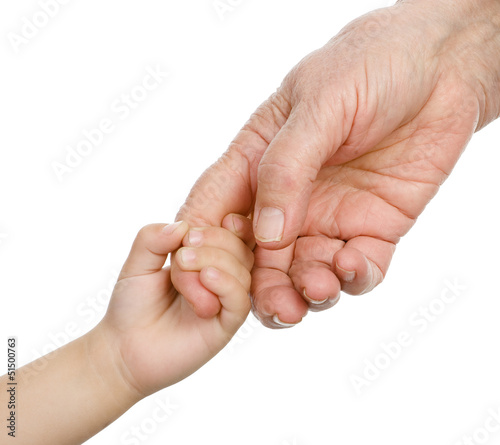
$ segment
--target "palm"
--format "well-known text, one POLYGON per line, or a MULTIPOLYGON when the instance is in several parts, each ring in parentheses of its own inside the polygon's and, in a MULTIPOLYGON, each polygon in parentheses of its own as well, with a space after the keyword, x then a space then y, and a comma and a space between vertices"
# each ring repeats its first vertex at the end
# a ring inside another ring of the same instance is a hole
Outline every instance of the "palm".
POLYGON ((366 153, 356 158, 337 165, 326 165, 321 169, 314 185, 307 218, 301 235, 325 234, 330 237, 348 241, 358 236, 370 236, 386 242, 395 243, 409 230, 426 205, 436 193, 451 171, 473 131, 470 117, 465 114, 457 115, 456 110, 462 108, 462 99, 458 103, 447 94, 445 103, 441 97, 436 100, 437 104, 430 102, 412 122, 401 127, 366 153))
POLYGON ((230 333, 226 333, 220 321, 220 317, 205 319, 199 318, 172 285, 170 279, 170 268, 148 275, 129 278, 119 281, 114 291, 119 292, 119 296, 112 298, 106 316, 107 324, 120 332, 120 352, 124 362, 139 390, 144 394, 149 394, 175 383, 193 372, 219 351, 222 343, 231 337, 230 333), (164 343, 161 339, 169 339, 169 343, 164 343))
MULTIPOLYGON (((267 326, 277 327, 267 314, 280 313, 280 317, 291 319, 306 308, 301 294, 306 288, 308 296, 320 301, 336 295, 340 290, 358 294, 371 290, 385 275, 397 243, 408 231, 449 174, 474 130, 475 123, 473 102, 469 103, 464 91, 459 92, 455 82, 443 82, 437 86, 424 108, 409 122, 391 133, 358 157, 349 158, 349 145, 356 144, 348 140, 321 169, 314 183, 306 219, 297 242, 290 249, 283 251, 270 251, 257 247, 253 289, 256 312, 267 326), (332 264, 342 255, 354 265, 363 255, 373 265, 378 275, 359 286, 359 284, 340 283, 332 264)), ((330 302, 310 308, 320 310, 329 307, 330 302)), ((377 135, 372 132, 373 138, 377 141, 377 135)))

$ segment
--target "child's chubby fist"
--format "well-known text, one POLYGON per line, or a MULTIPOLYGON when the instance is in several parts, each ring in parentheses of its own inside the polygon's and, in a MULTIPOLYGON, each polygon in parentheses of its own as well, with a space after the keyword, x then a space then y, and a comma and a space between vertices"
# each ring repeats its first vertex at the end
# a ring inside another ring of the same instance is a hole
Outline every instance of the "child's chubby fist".
POLYGON ((103 344, 109 345, 109 353, 116 357, 116 365, 125 379, 141 398, 179 381, 191 374, 218 353, 229 341, 245 320, 251 307, 249 293, 253 263, 253 249, 255 245, 250 219, 237 215, 227 215, 221 227, 190 228, 183 222, 170 225, 154 224, 146 226, 139 232, 121 272, 113 293, 107 313, 95 330, 97 335, 103 336, 103 344), (218 310, 213 317, 201 318, 194 312, 192 302, 197 296, 192 294, 189 302, 172 286, 171 275, 174 270, 188 271, 191 276, 209 292, 218 310), (164 267, 168 254, 178 251, 170 267, 164 267))
POLYGON ((226 216, 222 222, 222 228, 212 226, 196 228, 192 228, 183 239, 183 248, 172 255, 172 281, 177 288, 182 290, 182 295, 191 306, 194 312, 201 318, 212 318, 221 311, 222 303, 220 296, 207 281, 207 272, 204 267, 211 266, 221 269, 232 276, 232 280, 237 279, 245 288, 249 289, 251 280, 250 272, 252 268, 254 260, 252 251, 255 246, 251 220, 240 215, 231 214, 226 216), (235 262, 229 253, 240 260, 235 262), (231 232, 233 236, 227 236, 227 231, 231 232))

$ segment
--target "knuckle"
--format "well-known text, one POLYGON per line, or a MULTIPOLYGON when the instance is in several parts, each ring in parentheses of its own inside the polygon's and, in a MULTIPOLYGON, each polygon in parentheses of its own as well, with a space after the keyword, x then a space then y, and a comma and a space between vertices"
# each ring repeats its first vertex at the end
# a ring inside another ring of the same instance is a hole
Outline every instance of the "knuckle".
POLYGON ((273 193, 280 193, 287 194, 290 190, 294 190, 298 187, 297 177, 299 172, 302 172, 302 167, 298 161, 289 158, 287 159, 263 160, 259 166, 258 173, 258 178, 259 188, 264 189, 268 192, 273 193))
POLYGON ((144 240, 148 238, 150 233, 151 233, 155 226, 154 224, 149 224, 145 226, 144 226, 140 229, 138 233, 137 238, 141 240, 144 240))
POLYGON ((255 261, 254 255, 252 252, 248 251, 247 251, 246 255, 246 259, 245 263, 246 269, 250 272, 252 269, 254 265, 255 261))
POLYGON ((251 276, 250 272, 246 269, 245 268, 240 278, 240 281, 247 292, 249 292, 251 285, 251 276))

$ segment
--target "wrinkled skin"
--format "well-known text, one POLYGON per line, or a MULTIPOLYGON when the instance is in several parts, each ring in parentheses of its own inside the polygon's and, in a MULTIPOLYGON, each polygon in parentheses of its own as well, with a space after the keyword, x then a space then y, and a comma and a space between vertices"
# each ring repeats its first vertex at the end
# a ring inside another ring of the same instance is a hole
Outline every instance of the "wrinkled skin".
MULTIPOLYGON (((300 321, 308 310, 322 310, 335 305, 341 291, 351 294, 361 294, 371 290, 383 280, 399 239, 406 234, 450 173, 473 133, 499 116, 499 68, 490 62, 500 60, 499 3, 485 1, 481 12, 486 19, 478 20, 477 3, 465 1, 437 0, 433 2, 408 1, 373 12, 354 21, 323 47, 304 58, 289 74, 276 92, 256 110, 220 159, 204 173, 193 188, 177 217, 193 225, 219 225, 226 214, 237 213, 253 216, 256 238, 260 208, 275 207, 285 211, 285 229, 281 241, 258 242, 252 280, 253 311, 267 327, 287 327, 300 321), (475 15, 473 26, 466 19, 475 15)), ((202 287, 197 274, 181 272, 173 260, 172 277, 175 286, 194 307, 199 316, 209 317, 221 309, 216 298, 202 287)))

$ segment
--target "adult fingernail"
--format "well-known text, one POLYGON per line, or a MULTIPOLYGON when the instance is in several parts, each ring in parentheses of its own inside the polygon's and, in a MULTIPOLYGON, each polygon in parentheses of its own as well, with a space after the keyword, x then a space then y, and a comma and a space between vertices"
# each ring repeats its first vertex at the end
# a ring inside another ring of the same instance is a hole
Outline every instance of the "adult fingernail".
POLYGON ((330 299, 330 302, 332 306, 336 305, 340 299, 340 291, 339 294, 335 297, 330 299))
POLYGON ((281 241, 283 234, 285 218, 284 212, 278 208, 266 207, 261 209, 255 232, 255 237, 262 242, 266 242, 281 241))
POLYGON ((273 322, 277 325, 284 328, 288 328, 292 327, 296 325, 296 323, 287 323, 280 320, 277 314, 276 313, 273 317, 273 322))
POLYGON ((342 268, 337 263, 336 266, 338 270, 342 272, 343 276, 341 277, 345 282, 349 283, 354 281, 356 275, 356 271, 349 271, 342 268))
POLYGON ((180 257, 181 263, 185 265, 189 265, 193 263, 196 259, 196 254, 194 250, 195 249, 183 248, 179 250, 178 254, 180 257))
POLYGON ((362 291, 362 293, 366 293, 371 291, 372 290, 383 280, 383 276, 378 268, 376 270, 375 267, 370 262, 367 257, 365 258, 367 265, 367 276, 366 280, 368 284, 366 288, 362 291))
POLYGON ((198 246, 202 243, 203 239, 203 235, 200 231, 192 230, 191 230, 188 235, 188 239, 189 245, 194 246, 198 246))
POLYGON ((184 222, 182 221, 178 221, 178 222, 171 224, 169 224, 165 225, 162 229, 162 233, 166 235, 170 235, 184 222))
POLYGON ((306 289, 304 287, 303 294, 304 298, 309 302, 314 305, 319 305, 325 303, 329 299, 328 297, 322 300, 316 300, 309 297, 306 293, 306 289))
POLYGON ((243 222, 238 216, 234 215, 232 217, 233 227, 236 234, 240 234, 243 233, 245 227, 243 222))

